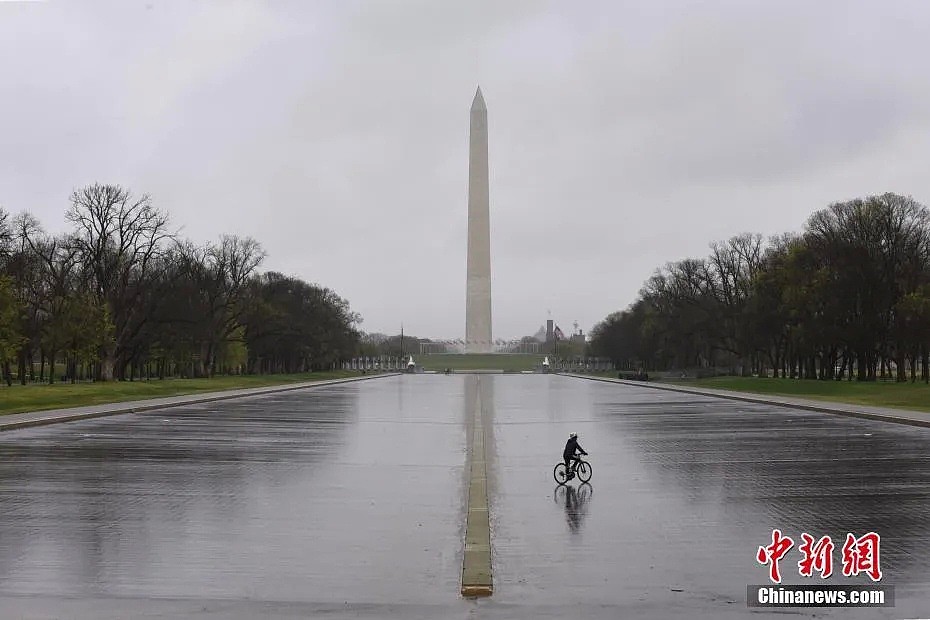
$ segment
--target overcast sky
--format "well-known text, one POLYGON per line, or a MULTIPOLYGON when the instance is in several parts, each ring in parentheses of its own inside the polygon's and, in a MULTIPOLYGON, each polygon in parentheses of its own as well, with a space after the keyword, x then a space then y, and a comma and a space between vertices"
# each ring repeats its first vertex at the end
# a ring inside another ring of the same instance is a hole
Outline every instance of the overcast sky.
POLYGON ((399 332, 437 338, 464 338, 468 112, 477 84, 481 84, 489 115, 493 336, 507 339, 533 333, 551 315, 566 333, 575 320, 586 331, 609 313, 629 305, 656 267, 685 257, 706 255, 709 243, 748 231, 770 235, 801 228, 810 214, 834 201, 892 190, 930 203, 930 4, 918 1, 621 2, 463 1, 276 2, 122 1, 116 2, 0 3, 0 206, 13 213, 28 209, 52 232, 64 232, 69 193, 92 182, 115 183, 150 194, 184 236, 201 243, 227 233, 257 238, 269 254, 264 266, 332 288, 362 314, 364 331, 399 332))

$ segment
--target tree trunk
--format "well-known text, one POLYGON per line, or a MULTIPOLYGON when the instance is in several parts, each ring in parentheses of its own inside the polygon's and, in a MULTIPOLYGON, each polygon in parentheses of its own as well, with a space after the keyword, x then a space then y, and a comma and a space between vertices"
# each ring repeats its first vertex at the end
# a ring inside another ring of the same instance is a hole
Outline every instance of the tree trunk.
POLYGON ((18 375, 20 384, 24 386, 27 384, 26 369, 26 351, 24 346, 19 352, 18 367, 18 375))
POLYGON ((114 378, 114 371, 116 364, 116 359, 115 352, 111 350, 105 350, 101 357, 96 379, 100 381, 112 381, 114 378))
POLYGON ((217 346, 211 342, 208 351, 208 356, 206 361, 207 367, 207 376, 211 378, 216 375, 216 352, 217 346))

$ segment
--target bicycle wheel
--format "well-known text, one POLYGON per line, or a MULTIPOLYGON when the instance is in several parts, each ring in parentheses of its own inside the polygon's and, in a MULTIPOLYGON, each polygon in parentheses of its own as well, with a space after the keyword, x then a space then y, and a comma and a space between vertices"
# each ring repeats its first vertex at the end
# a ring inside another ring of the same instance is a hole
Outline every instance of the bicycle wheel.
POLYGON ((566 467, 564 462, 559 462, 555 467, 553 471, 553 475, 556 482, 560 485, 565 484, 568 478, 566 467))
POLYGON ((589 481, 593 473, 592 466, 588 463, 584 461, 579 461, 576 468, 576 471, 580 481, 584 483, 589 481))

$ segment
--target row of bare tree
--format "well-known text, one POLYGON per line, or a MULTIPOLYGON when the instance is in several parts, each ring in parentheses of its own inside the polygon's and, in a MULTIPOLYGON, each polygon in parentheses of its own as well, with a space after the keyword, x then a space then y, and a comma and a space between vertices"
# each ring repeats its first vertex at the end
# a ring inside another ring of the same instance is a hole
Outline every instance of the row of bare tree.
POLYGON ((359 346, 358 317, 334 291, 275 273, 257 273, 266 253, 254 239, 225 235, 217 242, 200 246, 179 238, 169 228, 169 216, 154 207, 149 196, 136 197, 120 186, 95 184, 73 192, 67 218, 73 231, 59 236, 48 235, 28 212, 14 217, 0 209, 0 363, 7 385, 16 373, 19 382, 37 379, 54 381, 57 366, 65 363, 65 376, 73 381, 82 375, 99 380, 124 379, 145 375, 208 376, 218 372, 296 372, 329 367, 353 355, 359 346))
POLYGON ((636 301, 627 309, 610 315, 592 330, 593 353, 610 357, 618 368, 678 369, 693 367, 728 367, 752 374, 825 379, 846 377, 869 381, 887 373, 899 380, 930 379, 930 210, 910 198, 890 193, 833 204, 811 216, 801 234, 786 234, 764 242, 760 235, 745 234, 711 246, 711 255, 702 259, 688 259, 667 265, 649 278, 636 301))

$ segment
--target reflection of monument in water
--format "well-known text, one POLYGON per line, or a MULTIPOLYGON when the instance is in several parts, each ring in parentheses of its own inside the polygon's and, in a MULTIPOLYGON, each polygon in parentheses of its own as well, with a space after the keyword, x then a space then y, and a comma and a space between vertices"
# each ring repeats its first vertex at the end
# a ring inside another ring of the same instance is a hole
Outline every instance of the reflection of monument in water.
POLYGON ((479 86, 475 95, 470 112, 469 153, 468 210, 466 315, 465 353, 489 353, 493 351, 491 331, 490 243, 489 220, 489 186, 487 109, 479 86))

